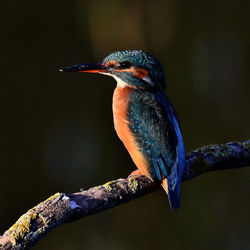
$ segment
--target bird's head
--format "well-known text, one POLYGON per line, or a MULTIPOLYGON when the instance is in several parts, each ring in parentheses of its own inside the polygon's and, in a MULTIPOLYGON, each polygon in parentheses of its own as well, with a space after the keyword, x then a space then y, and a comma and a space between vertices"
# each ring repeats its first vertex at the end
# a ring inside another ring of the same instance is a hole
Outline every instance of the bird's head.
POLYGON ((127 50, 121 51, 114 52, 107 56, 100 62, 88 64, 76 65, 65 68, 59 71, 70 72, 80 72, 99 73, 109 75, 115 78, 119 84, 123 87, 128 86, 136 88, 157 89, 164 90, 166 86, 164 72, 161 64, 157 58, 147 53, 140 50, 127 50))

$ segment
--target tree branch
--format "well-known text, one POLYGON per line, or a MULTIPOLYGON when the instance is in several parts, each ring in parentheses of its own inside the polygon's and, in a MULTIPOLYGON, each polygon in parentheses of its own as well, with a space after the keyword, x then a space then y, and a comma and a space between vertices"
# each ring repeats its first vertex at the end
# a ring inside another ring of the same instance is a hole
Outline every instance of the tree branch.
MULTIPOLYGON (((52 196, 31 209, 26 213, 20 217, 16 223, 6 231, 0 239, 0 249, 24 249, 32 246, 47 233, 63 223, 70 222, 84 217, 119 205, 134 199, 158 189, 160 186, 152 182, 144 176, 129 176, 128 178, 115 180, 99 186, 91 188, 87 190, 71 194, 57 193, 52 196)), ((203 173, 216 170, 222 170, 236 168, 245 167, 250 165, 250 140, 243 142, 238 142, 216 145, 205 146, 187 154, 185 170, 183 176, 182 181, 186 181, 203 173)))

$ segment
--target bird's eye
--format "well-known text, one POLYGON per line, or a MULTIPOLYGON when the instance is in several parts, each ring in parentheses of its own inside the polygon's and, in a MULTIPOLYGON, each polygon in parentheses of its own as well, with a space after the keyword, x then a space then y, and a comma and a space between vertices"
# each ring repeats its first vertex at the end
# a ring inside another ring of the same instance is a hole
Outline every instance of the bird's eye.
POLYGON ((127 61, 126 61, 119 63, 119 64, 117 68, 122 69, 130 68, 131 66, 131 64, 127 61))

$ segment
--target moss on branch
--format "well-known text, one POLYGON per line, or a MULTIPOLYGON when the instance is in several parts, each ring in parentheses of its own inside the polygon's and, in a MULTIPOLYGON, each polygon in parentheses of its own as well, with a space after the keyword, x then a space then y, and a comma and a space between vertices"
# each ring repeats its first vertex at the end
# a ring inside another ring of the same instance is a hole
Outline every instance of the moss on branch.
MULTIPOLYGON (((0 239, 0 249, 23 249, 28 248, 35 244, 39 239, 58 226, 64 223, 76 220, 84 217, 119 205, 151 192, 160 187, 148 179, 144 176, 140 176, 134 175, 127 178, 108 182, 106 184, 91 188, 87 190, 71 194, 57 193, 31 209, 19 218, 16 223, 7 230, 0 239)), ((250 165, 250 140, 243 142, 232 142, 225 144, 205 146, 193 151, 186 156, 186 163, 182 181, 184 182, 209 171, 222 170, 234 168, 246 167, 250 165)))

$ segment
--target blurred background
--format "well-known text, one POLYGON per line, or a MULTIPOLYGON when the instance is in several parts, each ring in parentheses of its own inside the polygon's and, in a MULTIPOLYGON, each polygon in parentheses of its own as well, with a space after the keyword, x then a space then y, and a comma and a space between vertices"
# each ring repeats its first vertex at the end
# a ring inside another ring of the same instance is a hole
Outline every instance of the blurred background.
MULTIPOLYGON (((98 61, 113 51, 127 49, 142 49, 157 56, 164 66, 167 78, 167 94, 174 106, 181 122, 187 152, 206 144, 227 142, 237 140, 242 141, 250 138, 250 87, 249 18, 250 2, 242 0, 201 1, 167 0, 141 1, 123 0, 61 1, 1 0, 0 5, 0 19, 1 37, 0 41, 1 101, 1 179, 0 234, 10 227, 24 212, 56 192, 74 192, 126 176, 135 168, 127 152, 117 137, 113 128, 111 103, 115 80, 104 76, 88 74, 69 74, 57 72, 59 68, 80 63, 98 61)), ((118 207, 60 227, 39 242, 33 249, 161 249, 250 249, 250 201, 249 196, 250 168, 210 173, 183 184, 180 210, 176 212, 169 208, 168 201, 163 191, 156 192, 118 207)))

